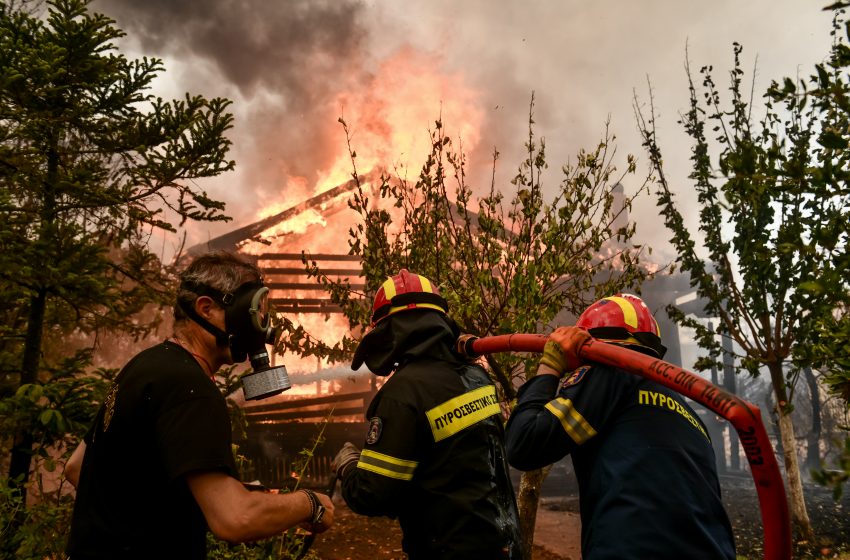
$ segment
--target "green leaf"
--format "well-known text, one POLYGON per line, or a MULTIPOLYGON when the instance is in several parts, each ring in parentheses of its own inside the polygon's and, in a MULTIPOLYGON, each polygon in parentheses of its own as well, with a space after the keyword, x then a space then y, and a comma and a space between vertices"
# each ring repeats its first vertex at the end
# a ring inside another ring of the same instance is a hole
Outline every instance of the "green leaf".
POLYGON ((809 281, 805 281, 800 283, 798 287, 801 291, 808 292, 814 295, 819 295, 824 292, 825 286, 820 282, 816 280, 809 281))
POLYGON ((839 150, 848 147, 848 139, 838 131, 832 128, 826 128, 821 134, 818 140, 821 145, 827 148, 839 150))
POLYGON ((26 399, 33 403, 38 402, 42 397, 44 393, 44 387, 39 384, 26 384, 19 387, 16 392, 17 397, 26 399))
POLYGON ((56 415, 56 411, 52 409, 46 409, 40 413, 38 418, 40 423, 45 427, 49 427, 54 420, 56 415))

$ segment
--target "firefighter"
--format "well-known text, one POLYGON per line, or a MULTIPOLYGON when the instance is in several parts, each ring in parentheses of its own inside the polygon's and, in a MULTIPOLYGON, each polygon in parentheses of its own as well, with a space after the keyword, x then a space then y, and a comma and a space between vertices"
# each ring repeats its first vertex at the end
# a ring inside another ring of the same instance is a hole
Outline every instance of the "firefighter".
POLYGON ((403 270, 383 283, 375 297, 370 331, 364 336, 355 353, 352 368, 357 369, 364 363, 377 376, 393 374, 376 394, 367 411, 369 426, 362 452, 347 442, 333 460, 345 501, 354 512, 364 515, 398 518, 403 534, 402 548, 411 559, 521 559, 521 543, 515 498, 504 450, 503 418, 495 387, 483 368, 462 358, 453 347, 461 332, 447 313, 448 305, 428 278, 403 270))
POLYGON ((619 294, 596 301, 582 313, 574 327, 560 327, 548 338, 537 374, 519 389, 517 404, 507 424, 507 447, 510 464, 521 470, 537 469, 571 455, 579 487, 582 555, 585 560, 607 558, 630 559, 736 559, 731 525, 722 503, 713 450, 705 425, 679 394, 651 381, 608 366, 578 362, 578 350, 591 336, 601 341, 623 346, 661 359, 665 352, 656 320, 639 296, 619 294))

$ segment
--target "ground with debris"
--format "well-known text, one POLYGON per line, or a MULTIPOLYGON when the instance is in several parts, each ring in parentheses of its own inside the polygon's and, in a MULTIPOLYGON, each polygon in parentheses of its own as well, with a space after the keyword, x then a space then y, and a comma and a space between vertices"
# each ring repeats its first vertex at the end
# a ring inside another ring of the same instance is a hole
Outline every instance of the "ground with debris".
MULTIPOLYGON (((385 518, 370 518, 356 515, 341 502, 337 496, 335 500, 336 512, 336 520, 333 529, 324 534, 317 536, 312 548, 321 560, 404 560, 406 556, 401 549, 401 532, 396 522, 385 518)), ((579 526, 576 514, 553 511, 543 511, 538 525, 544 522, 547 526, 546 535, 551 541, 545 546, 536 542, 533 553, 533 560, 564 560, 568 558, 578 560, 578 545, 574 538, 569 540, 576 542, 575 546, 567 547, 574 551, 575 556, 565 556, 555 550, 563 551, 565 547, 558 543, 566 534, 578 534, 579 526), (555 524, 560 523, 563 518, 569 519, 571 526, 555 530, 555 524)))
MULTIPOLYGON (((353 514, 336 495, 335 500, 337 508, 337 521, 333 530, 317 537, 313 549, 321 560, 402 560, 406 557, 401 550, 401 533, 396 522, 385 518, 368 518, 353 514)), ((815 544, 795 539, 793 558, 838 558, 850 560, 850 494, 846 493, 838 503, 834 501, 830 492, 817 486, 806 486, 809 515, 820 541, 815 544)), ((534 560, 580 560, 578 501, 574 495, 543 498, 539 511, 533 556, 534 560)), ((763 557, 763 537, 757 497, 750 480, 724 480, 724 498, 734 529, 739 558, 758 559, 763 557)))

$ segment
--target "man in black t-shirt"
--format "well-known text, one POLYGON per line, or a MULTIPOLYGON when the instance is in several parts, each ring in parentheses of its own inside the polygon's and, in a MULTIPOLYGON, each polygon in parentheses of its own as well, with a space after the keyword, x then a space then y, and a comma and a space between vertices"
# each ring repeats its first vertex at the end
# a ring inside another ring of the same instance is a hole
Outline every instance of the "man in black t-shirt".
POLYGON ((657 324, 641 298, 628 294, 619 294, 596 302, 580 316, 576 327, 558 328, 549 338, 536 376, 525 383, 518 392, 517 403, 507 425, 507 448, 510 464, 521 470, 537 469, 571 455, 579 487, 582 528, 582 557, 586 560, 615 558, 656 560, 689 558, 735 560, 735 547, 730 523, 721 501, 714 454, 706 427, 680 395, 654 382, 614 368, 596 364, 581 365, 577 357, 580 348, 590 336, 608 343, 620 345, 661 358, 664 352, 657 324))
POLYGON ((262 297, 267 293, 257 268, 228 253, 212 253, 199 257, 184 271, 175 309, 174 336, 138 354, 120 372, 88 433, 66 466, 65 475, 78 489, 67 550, 72 560, 97 559, 206 558, 206 529, 220 538, 235 543, 270 537, 299 524, 310 524, 315 531, 326 530, 333 522, 333 505, 327 496, 307 491, 285 494, 251 492, 239 481, 231 449, 231 428, 225 400, 211 377, 223 365, 245 360, 244 352, 259 335, 245 330, 242 313, 267 313, 262 297), (242 301, 250 301, 251 309, 241 309, 242 301))

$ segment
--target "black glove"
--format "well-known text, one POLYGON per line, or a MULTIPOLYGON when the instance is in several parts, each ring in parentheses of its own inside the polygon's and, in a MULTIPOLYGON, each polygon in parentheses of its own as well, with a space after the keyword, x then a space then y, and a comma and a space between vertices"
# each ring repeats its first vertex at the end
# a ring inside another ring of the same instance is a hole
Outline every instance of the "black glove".
POLYGON ((359 449, 350 442, 346 442, 332 461, 331 467, 336 473, 339 478, 342 479, 345 470, 348 466, 356 464, 359 460, 361 453, 359 449))

